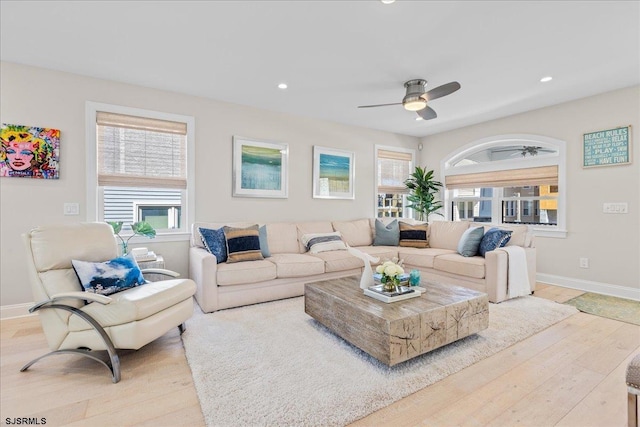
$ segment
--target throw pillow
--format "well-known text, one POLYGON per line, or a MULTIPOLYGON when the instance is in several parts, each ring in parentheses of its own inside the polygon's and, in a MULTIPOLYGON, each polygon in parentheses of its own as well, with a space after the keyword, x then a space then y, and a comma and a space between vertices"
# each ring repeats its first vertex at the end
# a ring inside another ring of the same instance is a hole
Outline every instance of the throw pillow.
POLYGON ((427 236, 428 224, 423 224, 411 225, 404 222, 399 222, 399 246, 404 247, 408 247, 425 248, 429 247, 427 236))
POLYGON ((116 258, 106 262, 91 262, 76 260, 72 260, 72 266, 81 284, 84 291, 104 295, 109 295, 144 284, 145 280, 137 263, 131 252, 125 256, 116 258))
POLYGON ((246 228, 237 228, 224 226, 223 229, 227 244, 227 263, 241 262, 245 261, 260 260, 264 259, 260 249, 259 232, 259 228, 257 224, 246 228))
POLYGON ((342 250, 346 250, 347 248, 341 237, 340 232, 332 232, 330 233, 318 233, 304 234, 301 238, 302 243, 310 253, 315 254, 327 251, 342 250))
POLYGON ((259 228, 259 241, 261 252, 263 257, 266 258, 271 256, 268 244, 267 233, 266 225, 264 225, 259 228))
POLYGON ((385 226, 383 222, 376 218, 375 225, 375 236, 373 244, 375 246, 398 246, 399 242, 400 235, 400 231, 398 221, 394 219, 394 220, 385 226))
POLYGON ((218 264, 227 261, 227 245, 225 235, 223 229, 209 229, 200 227, 198 228, 203 244, 208 251, 215 256, 218 264))
POLYGON ((500 247, 504 247, 510 239, 512 231, 505 230, 493 227, 488 230, 484 235, 481 241, 479 248, 479 254, 483 257, 485 257, 486 252, 492 251, 500 247))
POLYGON ((472 257, 478 254, 479 247, 481 242, 484 235, 484 227, 472 227, 467 229, 462 235, 458 244, 457 251, 459 254, 465 257, 472 257))

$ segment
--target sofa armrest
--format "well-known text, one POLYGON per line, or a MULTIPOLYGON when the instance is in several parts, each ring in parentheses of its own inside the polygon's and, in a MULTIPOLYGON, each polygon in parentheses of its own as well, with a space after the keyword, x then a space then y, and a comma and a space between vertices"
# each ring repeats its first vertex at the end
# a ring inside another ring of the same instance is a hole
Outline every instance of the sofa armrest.
POLYGON ((195 282, 197 287, 195 295, 196 300, 203 311, 206 313, 212 312, 218 309, 217 260, 215 256, 203 248, 195 247, 190 247, 189 252, 189 277, 195 282))
POLYGON ((497 303, 507 299, 508 261, 507 253, 503 251, 490 251, 485 253, 485 274, 486 290, 490 302, 497 303))

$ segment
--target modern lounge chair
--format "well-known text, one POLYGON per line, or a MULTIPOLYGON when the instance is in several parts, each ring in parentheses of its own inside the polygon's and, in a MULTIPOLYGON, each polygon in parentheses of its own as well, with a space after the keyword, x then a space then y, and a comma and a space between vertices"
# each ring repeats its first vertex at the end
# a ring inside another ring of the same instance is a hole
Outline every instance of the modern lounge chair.
MULTIPOLYGON (((29 311, 38 313, 49 346, 52 351, 26 364, 20 371, 24 371, 42 358, 55 354, 79 354, 100 362, 111 371, 113 383, 120 381, 120 364, 116 349, 138 349, 163 335, 174 327, 179 327, 181 334, 184 330, 184 322, 193 315, 193 297, 196 287, 191 279, 173 279, 147 283, 106 296, 97 293, 85 292, 72 266, 72 260, 95 262, 105 262, 118 257, 118 246, 111 226, 106 223, 76 223, 67 225, 40 227, 22 235, 28 251, 28 267, 34 301, 39 301, 29 311)), ((176 277, 177 273, 161 269, 154 269, 141 272, 159 273, 176 277)))

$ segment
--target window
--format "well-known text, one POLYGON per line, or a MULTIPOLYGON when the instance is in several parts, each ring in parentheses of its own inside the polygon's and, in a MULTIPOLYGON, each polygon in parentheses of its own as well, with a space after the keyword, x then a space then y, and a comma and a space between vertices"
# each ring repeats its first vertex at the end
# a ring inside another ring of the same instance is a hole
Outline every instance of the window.
POLYGON ((376 191, 377 195, 376 206, 376 213, 377 217, 396 217, 401 218, 409 216, 406 199, 407 191, 404 182, 410 175, 413 169, 415 151, 398 148, 376 146, 376 191))
POLYGON ((130 223, 140 221, 149 222, 158 232, 158 236, 187 232, 187 224, 192 223, 192 202, 187 196, 193 189, 193 180, 189 165, 193 150, 193 118, 149 111, 92 103, 87 103, 88 172, 89 179, 88 198, 88 219, 102 221, 124 221, 125 234, 130 223))
POLYGON ((550 138, 530 135, 506 135, 483 139, 463 147, 442 162, 444 175, 447 217, 453 220, 464 220, 482 222, 525 224, 532 226, 535 234, 562 237, 566 236, 564 202, 566 197, 564 172, 565 142, 550 138))

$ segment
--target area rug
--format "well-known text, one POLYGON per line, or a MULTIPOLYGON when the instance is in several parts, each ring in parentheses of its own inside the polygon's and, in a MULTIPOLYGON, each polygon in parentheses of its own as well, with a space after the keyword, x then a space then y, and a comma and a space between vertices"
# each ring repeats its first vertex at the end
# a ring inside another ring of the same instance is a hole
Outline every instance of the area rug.
POLYGON ((564 303, 575 307, 579 310, 586 313, 621 321, 637 325, 640 325, 640 302, 611 296, 593 293, 585 293, 564 303))
POLYGON ((490 324, 487 330, 390 368, 335 335, 304 313, 304 297, 295 298, 205 314, 198 310, 187 324, 183 339, 187 357, 207 426, 342 426, 361 418, 536 333, 577 312, 576 308, 539 298, 528 296, 490 305, 490 324))

